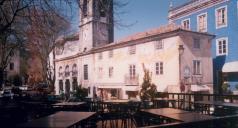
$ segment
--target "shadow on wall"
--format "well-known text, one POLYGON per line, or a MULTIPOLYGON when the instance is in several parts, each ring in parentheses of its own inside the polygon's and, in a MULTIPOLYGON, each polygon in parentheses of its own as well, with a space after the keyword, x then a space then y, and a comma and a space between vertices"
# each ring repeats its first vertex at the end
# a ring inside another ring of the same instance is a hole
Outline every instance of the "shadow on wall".
POLYGON ((221 86, 223 82, 222 72, 222 68, 225 63, 226 58, 225 54, 224 56, 218 56, 214 58, 213 59, 213 77, 214 89, 214 93, 220 93, 221 91, 221 86))

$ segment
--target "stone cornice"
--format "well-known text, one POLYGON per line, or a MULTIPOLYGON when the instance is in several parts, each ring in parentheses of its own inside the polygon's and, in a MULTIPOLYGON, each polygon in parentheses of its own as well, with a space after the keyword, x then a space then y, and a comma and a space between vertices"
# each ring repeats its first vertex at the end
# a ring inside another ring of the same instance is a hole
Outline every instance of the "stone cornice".
POLYGON ((184 16, 190 13, 195 12, 200 10, 205 9, 218 4, 229 1, 230 0, 194 0, 194 1, 187 3, 183 5, 170 10, 169 11, 169 17, 168 15, 169 20, 173 20, 180 17, 184 16))
POLYGON ((216 36, 206 33, 197 32, 183 29, 182 28, 178 28, 168 32, 158 34, 154 34, 142 37, 143 38, 138 38, 133 40, 133 39, 126 41, 122 41, 117 43, 113 43, 100 47, 94 48, 89 51, 80 53, 70 56, 58 59, 55 60, 55 62, 63 61, 65 60, 74 59, 81 56, 84 56, 92 54, 101 52, 110 50, 115 49, 126 47, 133 45, 136 45, 149 42, 152 41, 166 38, 171 37, 177 36, 184 33, 192 33, 197 35, 201 35, 210 37, 211 39, 215 37, 216 36))

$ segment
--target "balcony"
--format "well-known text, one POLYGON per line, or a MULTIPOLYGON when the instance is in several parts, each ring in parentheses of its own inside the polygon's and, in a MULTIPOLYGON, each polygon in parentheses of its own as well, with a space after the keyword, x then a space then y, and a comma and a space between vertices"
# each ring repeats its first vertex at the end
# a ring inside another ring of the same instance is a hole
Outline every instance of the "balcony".
POLYGON ((185 78, 184 79, 185 84, 199 85, 203 83, 203 76, 201 75, 191 75, 191 77, 185 78))
POLYGON ((137 74, 135 75, 125 75, 125 84, 128 85, 139 85, 139 75, 137 74))

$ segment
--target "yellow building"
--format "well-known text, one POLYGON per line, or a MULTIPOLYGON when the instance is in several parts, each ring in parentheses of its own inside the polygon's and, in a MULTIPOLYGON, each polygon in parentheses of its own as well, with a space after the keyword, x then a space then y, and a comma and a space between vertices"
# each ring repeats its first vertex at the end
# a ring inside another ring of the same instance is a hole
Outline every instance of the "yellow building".
POLYGON ((80 26, 79 39, 68 41, 65 44, 62 52, 56 56, 56 82, 55 84, 56 94, 60 94, 62 92, 68 93, 74 90, 75 86, 80 85, 89 89, 89 96, 92 97, 96 94, 106 99, 115 98, 124 99, 137 97, 140 90, 144 75, 143 66, 151 72, 152 77, 152 81, 157 87, 157 91, 161 92, 200 91, 212 91, 213 86, 212 65, 212 61, 210 49, 211 47, 211 39, 215 37, 209 34, 190 31, 182 28, 173 24, 166 25, 152 30, 135 34, 127 37, 127 38, 112 42, 113 33, 111 33, 113 27, 110 22, 112 17, 111 15, 94 14, 98 8, 91 8, 94 4, 98 4, 93 0, 89 0, 88 4, 82 4, 87 7, 80 15, 80 26), (181 83, 185 85, 185 90, 181 89, 181 83))

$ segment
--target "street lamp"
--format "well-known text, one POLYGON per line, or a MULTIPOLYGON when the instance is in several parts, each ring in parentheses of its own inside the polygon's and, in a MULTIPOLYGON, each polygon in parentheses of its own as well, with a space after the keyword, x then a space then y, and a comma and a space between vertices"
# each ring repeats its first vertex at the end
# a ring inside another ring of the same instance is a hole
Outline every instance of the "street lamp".
POLYGON ((179 51, 179 76, 180 88, 181 92, 185 91, 185 88, 181 80, 181 57, 184 52, 184 48, 183 45, 179 45, 178 49, 179 51))
POLYGON ((178 51, 179 49, 179 55, 182 55, 184 51, 184 49, 183 45, 179 45, 178 51))

